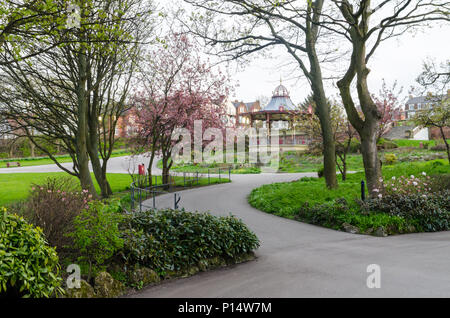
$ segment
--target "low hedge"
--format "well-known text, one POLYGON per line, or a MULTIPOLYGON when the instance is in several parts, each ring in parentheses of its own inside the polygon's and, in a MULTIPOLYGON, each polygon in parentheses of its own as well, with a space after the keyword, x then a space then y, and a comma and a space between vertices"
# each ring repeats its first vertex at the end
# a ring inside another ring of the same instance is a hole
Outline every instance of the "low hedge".
POLYGON ((255 234, 249 230, 242 221, 232 216, 222 217, 213 216, 207 213, 192 213, 184 211, 167 209, 168 210, 152 210, 144 212, 136 212, 126 219, 124 226, 124 247, 122 253, 127 266, 133 266, 137 265, 151 268, 161 275, 168 271, 181 270, 196 265, 199 261, 216 257, 233 258, 253 250, 259 247, 259 241, 255 234))

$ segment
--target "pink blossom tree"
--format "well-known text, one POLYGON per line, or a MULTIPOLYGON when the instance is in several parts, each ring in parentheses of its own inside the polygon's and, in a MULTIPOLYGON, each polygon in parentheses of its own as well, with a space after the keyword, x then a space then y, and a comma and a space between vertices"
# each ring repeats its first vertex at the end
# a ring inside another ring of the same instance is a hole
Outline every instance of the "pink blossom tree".
POLYGON ((379 91, 378 95, 372 95, 373 99, 381 115, 381 119, 378 126, 377 135, 377 141, 386 133, 388 132, 391 126, 396 119, 396 115, 400 113, 400 108, 398 96, 402 93, 402 87, 398 88, 396 80, 391 87, 387 85, 384 79, 382 81, 382 86, 379 91))
POLYGON ((220 102, 228 92, 226 78, 220 71, 216 71, 208 62, 204 62, 200 56, 199 49, 184 35, 172 34, 164 39, 159 47, 148 55, 146 69, 142 74, 142 87, 135 95, 133 101, 133 115, 137 129, 132 137, 136 152, 148 152, 149 156, 148 174, 151 183, 151 168, 157 154, 162 156, 162 180, 165 185, 169 182, 169 172, 172 165, 171 154, 174 146, 179 140, 172 140, 173 133, 179 128, 185 128, 192 133, 194 128, 194 121, 201 120, 203 130, 213 127, 223 129, 226 112, 224 105, 220 102))

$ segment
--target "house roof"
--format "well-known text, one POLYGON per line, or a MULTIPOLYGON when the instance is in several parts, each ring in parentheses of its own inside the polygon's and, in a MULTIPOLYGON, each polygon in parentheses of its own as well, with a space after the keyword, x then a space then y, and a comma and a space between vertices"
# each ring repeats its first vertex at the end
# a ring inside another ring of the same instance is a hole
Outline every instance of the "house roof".
POLYGON ((413 104, 424 103, 428 103, 437 102, 441 100, 442 96, 433 97, 425 96, 418 96, 420 97, 415 97, 409 98, 409 100, 405 103, 408 104, 413 104))

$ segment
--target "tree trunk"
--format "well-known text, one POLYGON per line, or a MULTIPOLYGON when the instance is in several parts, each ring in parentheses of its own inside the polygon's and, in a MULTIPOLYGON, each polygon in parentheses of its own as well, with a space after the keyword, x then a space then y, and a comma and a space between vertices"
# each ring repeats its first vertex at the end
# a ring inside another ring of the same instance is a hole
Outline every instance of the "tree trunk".
POLYGON ((169 158, 165 156, 163 156, 162 163, 163 163, 162 176, 162 184, 168 185, 169 183, 169 173, 170 169, 168 165, 168 162, 169 158))
POLYGON ((86 72, 87 67, 86 62, 86 55, 81 51, 78 55, 79 80, 77 89, 78 105, 78 127, 76 139, 77 153, 79 173, 79 177, 82 189, 88 190, 90 194, 97 198, 98 196, 92 181, 89 169, 89 157, 87 149, 87 133, 88 129, 87 125, 88 111, 86 84, 87 75, 86 72))
POLYGON ((35 156, 35 144, 34 146, 33 142, 29 141, 30 147, 30 155, 33 159, 35 156))
POLYGON ((445 146, 446 144, 447 154, 449 163, 450 165, 450 147, 447 141, 443 127, 440 127, 441 136, 442 136, 445 146))
POLYGON ((149 187, 151 187, 153 182, 152 177, 152 168, 154 160, 155 154, 153 150, 150 156, 147 172, 148 172, 149 187))
POLYGON ((375 189, 379 190, 380 181, 379 180, 381 177, 381 168, 380 161, 378 157, 377 142, 377 136, 375 132, 368 129, 365 129, 369 130, 360 135, 361 139, 361 151, 363 159, 366 181, 367 186, 369 193, 369 195, 373 197, 379 193, 375 189))
POLYGON ((326 182, 326 186, 330 189, 334 189, 337 188, 336 168, 335 147, 335 142, 331 125, 331 120, 329 111, 325 96, 322 98, 318 98, 314 97, 316 104, 318 116, 321 124, 322 136, 323 141, 324 171, 324 177, 326 182))
MULTIPOLYGON (((101 197, 105 198, 109 197, 112 193, 111 188, 107 180, 106 171, 106 163, 101 164, 100 159, 98 154, 98 150, 97 133, 93 134, 93 129, 97 129, 91 122, 90 127, 90 131, 89 138, 90 140, 88 146, 89 154, 91 161, 94 174, 95 177, 101 191, 101 197)), ((91 118, 90 121, 95 120, 91 118)))
MULTIPOLYGON (((306 47, 310 64, 310 69, 309 76, 313 93, 313 98, 316 105, 316 111, 320 121, 323 142, 324 170, 324 177, 326 182, 326 186, 330 189, 337 188, 336 169, 335 144, 331 122, 330 111, 324 89, 321 69, 319 60, 317 56, 316 45, 318 30, 317 24, 313 23, 319 19, 323 4, 323 1, 317 1, 314 8, 315 11, 312 17, 313 21, 309 21, 305 35, 306 35, 306 47)), ((311 20, 311 11, 309 14, 311 20)))

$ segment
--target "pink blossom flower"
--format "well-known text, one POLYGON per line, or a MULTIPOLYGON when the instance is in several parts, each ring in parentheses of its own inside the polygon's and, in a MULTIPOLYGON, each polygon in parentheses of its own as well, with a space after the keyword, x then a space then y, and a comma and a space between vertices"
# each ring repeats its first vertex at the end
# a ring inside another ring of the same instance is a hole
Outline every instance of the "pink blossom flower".
POLYGON ((380 198, 382 198, 382 194, 378 194, 378 198, 382 199, 380 198))

